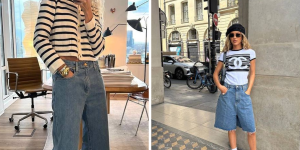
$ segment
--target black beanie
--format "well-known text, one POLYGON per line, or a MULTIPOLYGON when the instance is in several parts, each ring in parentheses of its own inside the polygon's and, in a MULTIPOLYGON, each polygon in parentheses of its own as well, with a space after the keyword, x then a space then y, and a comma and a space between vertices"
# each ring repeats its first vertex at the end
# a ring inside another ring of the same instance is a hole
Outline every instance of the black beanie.
POLYGON ((231 25, 227 30, 226 35, 227 38, 228 34, 229 34, 233 31, 239 31, 243 33, 244 35, 245 33, 245 28, 240 24, 235 24, 231 25))

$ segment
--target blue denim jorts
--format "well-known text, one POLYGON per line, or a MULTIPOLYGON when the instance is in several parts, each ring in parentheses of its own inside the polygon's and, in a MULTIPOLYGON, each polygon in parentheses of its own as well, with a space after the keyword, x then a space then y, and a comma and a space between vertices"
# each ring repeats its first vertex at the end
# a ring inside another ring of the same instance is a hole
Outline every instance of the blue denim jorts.
POLYGON ((237 125, 245 131, 252 133, 256 131, 253 111, 251 99, 250 95, 249 95, 245 93, 248 88, 248 84, 240 85, 230 85, 225 82, 225 86, 228 90, 223 96, 222 92, 219 97, 216 110, 215 123, 214 127, 222 129, 228 131, 235 130, 237 125))

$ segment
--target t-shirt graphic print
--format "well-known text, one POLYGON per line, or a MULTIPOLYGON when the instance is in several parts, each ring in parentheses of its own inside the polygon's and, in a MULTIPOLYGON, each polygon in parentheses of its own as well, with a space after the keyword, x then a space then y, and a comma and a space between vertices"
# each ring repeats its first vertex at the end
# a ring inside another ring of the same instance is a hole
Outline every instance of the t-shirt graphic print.
MULTIPOLYGON (((250 49, 246 50, 242 49, 240 50, 229 50, 226 54, 226 61, 225 65, 226 69, 226 75, 225 82, 232 85, 242 85, 248 83, 248 81, 247 77, 249 73, 250 67, 250 61, 256 59, 256 55, 254 50, 250 49)), ((222 62, 224 62, 223 57, 224 53, 221 53, 221 54, 218 60, 222 62)))

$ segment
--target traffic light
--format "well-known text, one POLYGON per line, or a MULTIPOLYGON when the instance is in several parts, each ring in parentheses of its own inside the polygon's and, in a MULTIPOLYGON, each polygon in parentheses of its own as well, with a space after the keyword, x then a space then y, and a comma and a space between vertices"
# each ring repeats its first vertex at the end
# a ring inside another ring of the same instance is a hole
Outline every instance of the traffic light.
POLYGON ((205 6, 204 10, 208 10, 209 9, 207 8, 209 7, 210 13, 214 14, 212 13, 218 13, 218 6, 219 0, 204 0, 204 2, 208 1, 208 6, 208 7, 206 7, 205 6))

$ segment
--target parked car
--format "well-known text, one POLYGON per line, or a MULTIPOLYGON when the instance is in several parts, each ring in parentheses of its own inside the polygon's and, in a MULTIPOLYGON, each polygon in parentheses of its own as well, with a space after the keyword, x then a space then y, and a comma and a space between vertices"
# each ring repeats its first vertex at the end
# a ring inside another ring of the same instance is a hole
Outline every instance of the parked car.
MULTIPOLYGON (((190 73, 190 68, 193 67, 194 63, 196 63, 192 61, 192 60, 185 56, 177 55, 163 55, 163 67, 165 71, 167 70, 171 72, 171 73, 175 75, 175 78, 180 80, 182 79, 190 73)), ((200 63, 197 64, 197 65, 199 72, 204 71, 205 66, 204 66, 200 63)))

